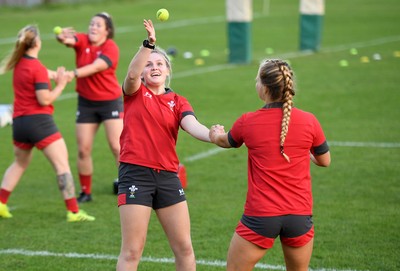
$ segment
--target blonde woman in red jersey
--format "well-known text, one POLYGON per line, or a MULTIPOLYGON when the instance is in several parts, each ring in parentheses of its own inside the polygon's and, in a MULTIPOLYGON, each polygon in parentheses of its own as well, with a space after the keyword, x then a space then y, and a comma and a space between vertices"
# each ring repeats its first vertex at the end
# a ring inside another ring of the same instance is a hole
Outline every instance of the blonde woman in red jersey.
POLYGON ((226 133, 223 126, 215 125, 210 129, 210 140, 222 148, 237 148, 244 144, 248 149, 248 191, 243 215, 232 238, 227 257, 227 271, 240 271, 253 270, 254 266, 266 253, 273 246, 275 238, 280 237, 286 265, 286 270, 293 271, 307 271, 313 250, 314 229, 312 218, 312 201, 310 167, 310 160, 319 166, 326 167, 330 165, 330 152, 321 126, 314 115, 293 107, 293 97, 295 93, 293 72, 288 64, 281 60, 265 60, 261 63, 256 79, 256 88, 259 98, 265 102, 265 106, 257 111, 243 114, 233 125, 230 131, 226 133))
POLYGON ((41 41, 38 28, 32 24, 20 30, 15 47, 9 58, 5 59, 4 64, 0 68, 0 74, 13 69, 13 85, 14 93, 13 116, 13 135, 15 160, 6 171, 1 184, 0 195, 0 217, 7 218, 12 217, 7 205, 9 196, 16 186, 30 163, 33 155, 31 150, 35 147, 42 151, 53 167, 57 176, 57 182, 64 199, 67 209, 67 222, 92 221, 96 219, 80 210, 75 195, 75 187, 68 160, 68 152, 65 142, 56 125, 52 116, 54 109, 52 104, 61 93, 67 84, 69 77, 64 67, 57 68, 57 72, 48 70, 39 60, 38 56, 41 49, 41 41), (55 89, 51 88, 50 78, 56 82, 55 89))
POLYGON ((122 239, 121 249, 117 265, 117 271, 132 271, 137 270, 145 244, 148 226, 152 210, 154 210, 163 228, 175 257, 176 270, 185 271, 196 271, 196 262, 191 240, 189 212, 184 190, 177 175, 179 162, 176 152, 176 143, 180 127, 195 138, 205 142, 209 142, 209 129, 197 121, 192 107, 187 99, 175 93, 168 87, 172 74, 171 63, 166 53, 155 45, 156 41, 155 31, 151 20, 144 20, 144 24, 148 37, 143 43, 129 65, 126 77, 123 84, 125 114, 123 131, 121 135, 121 148, 119 174, 118 203, 120 215, 122 239))
POLYGON ((117 79, 116 72, 119 59, 119 48, 113 39, 114 35, 114 28, 111 16, 105 12, 95 14, 91 19, 87 33, 76 33, 74 29, 70 28, 63 28, 61 33, 56 36, 57 40, 63 44, 74 49, 76 57, 76 64, 77 68, 73 71, 69 72, 70 76, 76 78, 76 90, 78 93, 78 106, 76 124, 76 132, 78 147, 78 162, 77 162, 81 191, 78 201, 82 203, 92 201, 92 180, 93 172, 92 149, 95 136, 101 124, 104 124, 105 131, 109 146, 118 166, 119 154, 120 150, 119 139, 122 129, 123 107, 121 87, 117 79))

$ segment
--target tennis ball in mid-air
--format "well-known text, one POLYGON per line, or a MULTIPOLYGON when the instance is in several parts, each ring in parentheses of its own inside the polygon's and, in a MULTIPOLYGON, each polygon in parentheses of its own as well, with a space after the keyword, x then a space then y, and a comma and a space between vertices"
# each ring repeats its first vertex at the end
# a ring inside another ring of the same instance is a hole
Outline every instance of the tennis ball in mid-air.
POLYGON ((168 20, 169 16, 169 13, 167 9, 162 8, 157 11, 156 16, 159 21, 164 21, 168 20))
POLYGON ((57 26, 53 28, 53 32, 57 35, 61 34, 62 30, 63 29, 59 26, 57 26))

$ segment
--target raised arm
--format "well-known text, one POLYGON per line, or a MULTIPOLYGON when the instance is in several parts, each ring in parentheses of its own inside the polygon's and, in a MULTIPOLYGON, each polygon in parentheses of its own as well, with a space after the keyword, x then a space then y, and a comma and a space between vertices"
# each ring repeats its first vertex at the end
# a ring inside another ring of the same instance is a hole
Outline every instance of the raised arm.
MULTIPOLYGON (((104 59, 100 58, 96 58, 96 60, 89 64, 68 72, 70 78, 76 77, 77 78, 86 77, 94 74, 100 72, 109 68, 108 64, 104 59)), ((75 45, 76 41, 76 35, 75 37, 76 31, 71 27, 65 27, 67 28, 62 28, 62 29, 61 33, 56 35, 56 39, 61 43, 67 46, 68 47, 72 47, 75 45)))
POLYGON ((76 42, 75 33, 77 32, 71 27, 65 27, 64 29, 63 27, 61 33, 57 34, 56 33, 56 37, 57 41, 69 47, 72 47, 76 42))
MULTIPOLYGON (((126 95, 131 95, 136 92, 139 88, 141 83, 141 75, 144 68, 146 64, 152 49, 142 46, 141 46, 138 51, 129 64, 127 74, 124 81, 123 86, 124 91, 126 95)), ((156 39, 155 29, 151 20, 144 20, 143 23, 148 35, 147 41, 148 40, 150 45, 155 45, 156 39)))

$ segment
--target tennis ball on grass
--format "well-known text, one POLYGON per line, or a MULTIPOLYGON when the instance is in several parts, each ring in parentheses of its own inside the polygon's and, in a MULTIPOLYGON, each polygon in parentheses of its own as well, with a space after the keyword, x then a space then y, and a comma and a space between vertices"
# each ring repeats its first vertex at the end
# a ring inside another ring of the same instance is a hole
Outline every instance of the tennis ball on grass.
POLYGON ((347 60, 340 60, 339 64, 341 67, 345 67, 349 66, 349 64, 347 60))
POLYGON ((54 34, 58 35, 61 34, 62 30, 63 29, 59 26, 57 26, 53 28, 53 30, 54 34))
POLYGON ((164 21, 168 20, 169 16, 169 13, 167 9, 162 8, 157 11, 156 16, 159 21, 164 21))
POLYGON ((210 51, 206 49, 204 49, 200 51, 200 55, 203 57, 207 57, 210 56, 210 51))

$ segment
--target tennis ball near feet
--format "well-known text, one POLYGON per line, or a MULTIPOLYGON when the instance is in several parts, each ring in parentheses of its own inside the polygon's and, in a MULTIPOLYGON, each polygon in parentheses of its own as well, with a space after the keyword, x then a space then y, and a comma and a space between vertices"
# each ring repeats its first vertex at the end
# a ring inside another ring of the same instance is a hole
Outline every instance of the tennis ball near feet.
POLYGON ((62 30, 63 29, 59 26, 57 26, 53 28, 53 30, 54 34, 58 35, 61 34, 62 30))
POLYGON ((169 16, 169 13, 167 9, 162 8, 157 11, 156 16, 159 21, 164 21, 168 20, 169 16))

